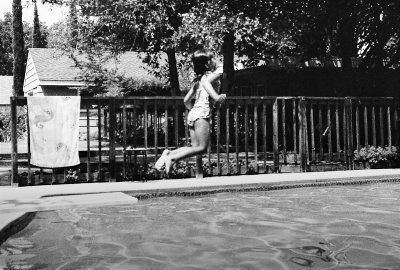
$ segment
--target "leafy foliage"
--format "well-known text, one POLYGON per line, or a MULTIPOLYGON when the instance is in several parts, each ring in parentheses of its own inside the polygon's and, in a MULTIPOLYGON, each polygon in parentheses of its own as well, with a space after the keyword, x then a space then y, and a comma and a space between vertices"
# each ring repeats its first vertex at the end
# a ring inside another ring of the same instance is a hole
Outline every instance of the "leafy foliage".
POLYGON ((66 47, 70 40, 69 37, 69 27, 66 21, 61 21, 56 23, 55 23, 48 28, 48 35, 47 39, 49 48, 62 48, 66 47))
POLYGON ((22 11, 21 0, 13 0, 13 4, 12 7, 13 11, 12 26, 12 36, 13 60, 13 96, 23 95, 23 85, 25 60, 24 53, 24 41, 23 32, 22 15, 22 11))
POLYGON ((283 16, 277 21, 282 21, 283 17, 289 24, 289 31, 297 46, 298 52, 305 60, 314 57, 324 60, 337 56, 343 58, 343 67, 352 67, 351 58, 361 55, 363 62, 361 66, 365 68, 396 67, 399 61, 398 41, 400 10, 399 1, 377 0, 327 0, 319 1, 305 0, 301 1, 287 0, 280 3, 283 16))
POLYGON ((34 4, 34 15, 33 26, 32 43, 32 47, 35 48, 45 48, 47 45, 46 33, 45 31, 42 35, 41 28, 38 13, 36 2, 36 0, 33 0, 34 4))
POLYGON ((400 57, 399 37, 400 31, 400 3, 396 1, 381 0, 375 1, 369 0, 360 1, 360 12, 359 23, 357 26, 357 33, 360 40, 360 45, 364 48, 362 56, 363 56, 364 62, 363 66, 368 67, 382 67, 386 64, 387 67, 397 67, 399 63, 400 57))
POLYGON ((383 147, 379 146, 378 147, 372 146, 366 146, 362 148, 361 148, 359 152, 358 151, 354 151, 355 159, 357 161, 367 161, 371 164, 375 165, 381 163, 385 163, 389 161, 399 160, 400 158, 400 153, 399 149, 395 146, 390 147, 388 146, 383 147))
POLYGON ((273 23, 274 17, 274 7, 270 6, 269 2, 259 1, 255 2, 247 1, 242 2, 236 1, 231 2, 227 1, 214 1, 201 2, 198 6, 192 8, 190 13, 184 14, 183 25, 179 33, 175 38, 177 42, 181 41, 181 46, 193 50, 193 46, 198 46, 198 44, 202 44, 208 49, 217 53, 222 49, 224 36, 228 32, 233 31, 235 40, 236 55, 241 57, 240 60, 245 66, 253 66, 267 62, 269 58, 282 57, 289 54, 288 52, 292 50, 294 45, 289 36, 285 33, 284 28, 274 27, 273 23))
POLYGON ((0 21, 0 75, 12 75, 13 62, 12 47, 12 14, 10 13, 5 13, 4 15, 4 19, 0 21))
POLYGON ((173 34, 179 27, 181 22, 180 15, 183 12, 191 5, 190 1, 150 1, 140 0, 138 1, 124 1, 102 2, 97 6, 88 6, 85 1, 77 1, 81 11, 79 24, 80 28, 78 49, 88 54, 107 51, 114 55, 127 51, 132 50, 144 52, 145 56, 141 60, 151 67, 153 74, 159 77, 167 77, 171 84, 171 88, 177 90, 179 87, 178 72, 176 66, 175 46, 171 38, 173 34), (161 60, 164 52, 168 58, 168 62, 163 65, 161 60))
MULTIPOLYGON (((12 13, 5 13, 3 19, 0 19, 0 75, 13 75, 13 63, 14 55, 13 57, 12 36, 12 13)), ((23 57, 23 66, 25 70, 26 61, 28 53, 28 48, 33 47, 33 37, 34 33, 32 25, 27 22, 23 22, 23 36, 24 42, 23 57)), ((48 30, 45 24, 40 23, 40 44, 45 47, 47 44, 48 30)))
POLYGON ((166 78, 170 81, 172 89, 179 89, 182 85, 177 79, 179 72, 189 79, 190 58, 189 53, 200 47, 204 47, 219 55, 224 51, 227 34, 233 33, 236 60, 249 67, 272 62, 286 66, 299 65, 302 61, 315 58, 325 61, 338 57, 342 58, 343 67, 352 68, 354 59, 360 52, 363 59, 361 67, 368 68, 397 68, 400 60, 399 36, 400 32, 400 1, 386 0, 325 0, 317 1, 309 0, 259 1, 241 0, 209 0, 188 1, 178 0, 139 0, 119 1, 99 0, 94 2, 90 0, 44 0, 44 2, 70 4, 71 14, 75 12, 67 25, 72 30, 68 36, 77 43, 65 45, 89 54, 107 51, 114 55, 131 50, 144 52, 143 62, 147 64, 155 75, 161 78, 166 78), (168 62, 162 62, 166 57, 168 62))
MULTIPOLYGON (((10 142, 11 140, 11 116, 10 109, 8 108, 0 108, 0 141, 3 142, 10 142)), ((20 106, 17 110, 17 139, 21 139, 26 138, 27 133, 26 120, 27 119, 26 114, 26 108, 20 106)))

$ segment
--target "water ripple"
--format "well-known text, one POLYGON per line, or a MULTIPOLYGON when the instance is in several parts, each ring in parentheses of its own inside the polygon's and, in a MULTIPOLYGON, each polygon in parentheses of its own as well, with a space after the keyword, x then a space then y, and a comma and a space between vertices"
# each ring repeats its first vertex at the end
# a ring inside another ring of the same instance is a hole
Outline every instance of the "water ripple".
POLYGON ((10 238, 0 247, 0 266, 12 265, 28 269, 77 269, 287 269, 399 269, 400 261, 400 219, 398 203, 400 196, 400 189, 397 184, 376 184, 372 185, 316 188, 304 188, 264 192, 221 194, 192 198, 165 198, 140 201, 139 204, 98 208, 74 209, 38 213, 36 217, 24 230, 10 238))

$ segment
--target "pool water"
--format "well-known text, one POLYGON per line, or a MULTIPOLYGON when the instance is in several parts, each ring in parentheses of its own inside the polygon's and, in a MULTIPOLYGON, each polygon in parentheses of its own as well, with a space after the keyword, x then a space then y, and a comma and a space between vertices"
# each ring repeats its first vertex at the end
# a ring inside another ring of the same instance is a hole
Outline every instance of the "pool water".
POLYGON ((86 269, 364 269, 400 269, 400 185, 393 183, 372 185, 290 189, 275 191, 243 193, 224 193, 202 197, 180 198, 172 197, 139 201, 138 205, 63 210, 38 213, 34 219, 25 229, 8 239, 0 248, 0 269, 86 269))

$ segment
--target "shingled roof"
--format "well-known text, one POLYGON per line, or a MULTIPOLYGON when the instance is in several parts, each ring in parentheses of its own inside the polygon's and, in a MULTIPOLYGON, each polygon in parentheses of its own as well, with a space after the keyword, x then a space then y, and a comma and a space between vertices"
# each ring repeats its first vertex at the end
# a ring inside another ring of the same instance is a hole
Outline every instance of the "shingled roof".
MULTIPOLYGON (((55 81, 83 81, 81 75, 81 71, 76 65, 75 61, 67 55, 59 50, 47 48, 33 48, 29 49, 39 80, 48 82, 55 81)), ((118 57, 117 61, 112 60, 104 64, 104 67, 113 68, 117 68, 117 72, 129 78, 155 83, 166 83, 161 81, 153 75, 148 72, 148 68, 139 57, 139 53, 135 52, 126 52, 118 57)), ((81 59, 85 57, 80 56, 81 59)))
POLYGON ((74 61, 69 57, 61 52, 54 49, 36 48, 30 48, 29 51, 31 55, 36 72, 40 81, 82 81, 80 74, 80 69, 76 66, 74 61))
POLYGON ((0 76, 0 105, 9 105, 10 103, 10 96, 12 96, 13 78, 13 76, 0 76))

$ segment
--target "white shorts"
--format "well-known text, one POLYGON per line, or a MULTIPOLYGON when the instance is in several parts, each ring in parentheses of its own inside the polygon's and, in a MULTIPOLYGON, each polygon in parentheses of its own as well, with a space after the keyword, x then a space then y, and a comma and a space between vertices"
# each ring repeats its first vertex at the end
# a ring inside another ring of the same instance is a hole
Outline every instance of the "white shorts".
POLYGON ((193 107, 188 114, 187 121, 188 125, 190 126, 194 126, 195 121, 199 119, 207 119, 207 121, 210 117, 210 108, 208 107, 193 107))

